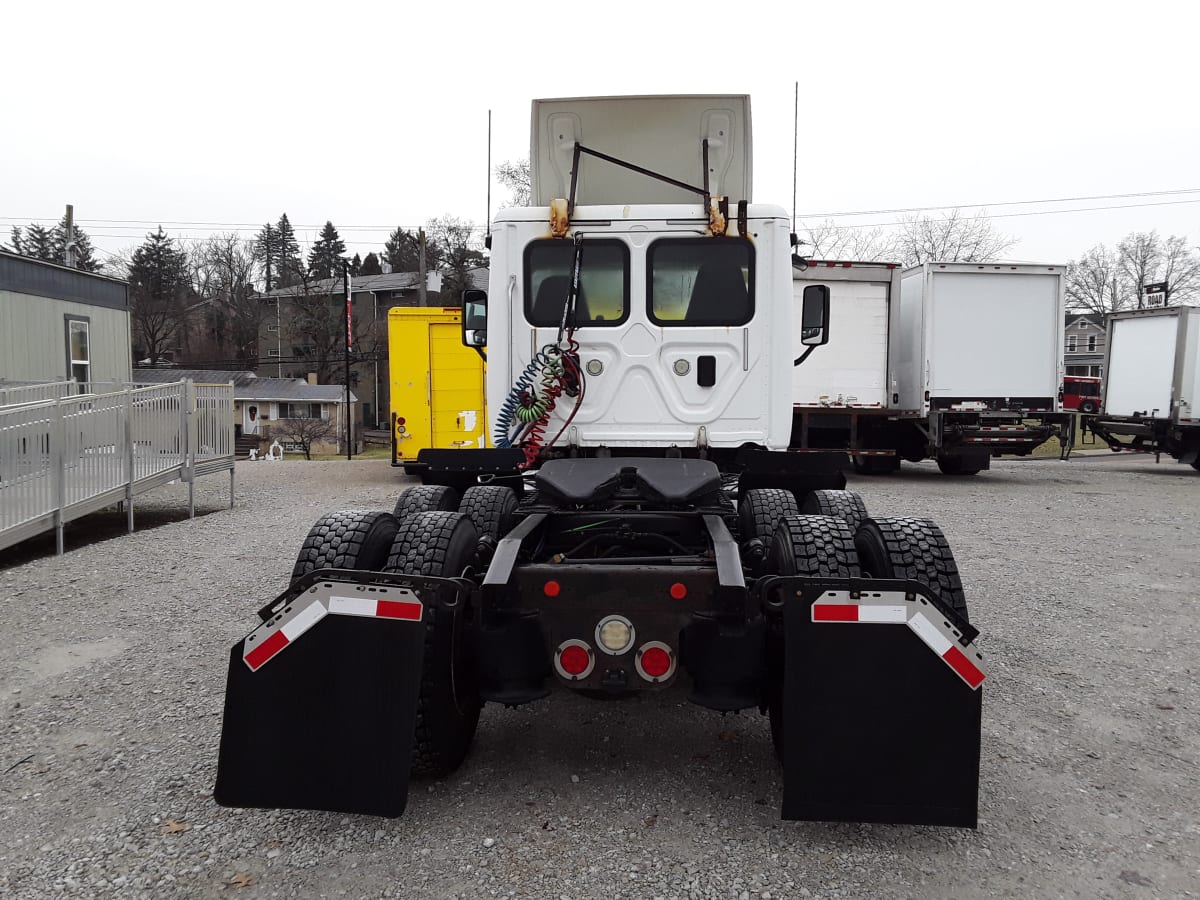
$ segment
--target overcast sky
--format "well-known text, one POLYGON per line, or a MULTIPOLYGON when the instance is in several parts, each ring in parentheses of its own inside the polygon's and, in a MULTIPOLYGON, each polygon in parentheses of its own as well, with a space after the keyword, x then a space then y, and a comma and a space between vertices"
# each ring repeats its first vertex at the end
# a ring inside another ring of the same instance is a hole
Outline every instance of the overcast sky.
MULTIPOLYGON (((160 221, 171 234, 195 236, 232 228, 169 223, 232 223, 247 235, 285 210, 305 243, 331 218, 353 251, 380 250, 388 229, 449 214, 483 223, 486 209, 487 112, 493 110, 492 162, 528 156, 529 102, 534 97, 675 93, 748 93, 752 97, 755 199, 792 209, 794 84, 800 82, 799 189, 795 206, 800 215, 987 204, 997 227, 1019 239, 1009 257, 1058 263, 1138 229, 1185 235, 1200 245, 1200 4, 1193 2, 797 3, 429 3, 183 2, 39 3, 11 0, 3 9, 4 87, 0 95, 0 242, 13 224, 57 221, 68 201, 98 247, 111 251, 136 243, 160 221), (1012 206, 1018 201, 1156 193, 1163 195, 1012 206), (1016 216, 1010 214, 1133 205, 1137 208, 1016 216)), ((894 213, 836 217, 845 226, 892 222, 894 213)), ((494 186, 492 212, 506 192, 494 186)))

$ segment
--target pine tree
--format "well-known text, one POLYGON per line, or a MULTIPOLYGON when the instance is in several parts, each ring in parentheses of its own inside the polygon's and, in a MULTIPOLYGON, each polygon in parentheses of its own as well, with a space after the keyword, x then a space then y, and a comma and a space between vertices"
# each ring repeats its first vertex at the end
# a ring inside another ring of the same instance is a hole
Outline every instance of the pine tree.
MULTIPOLYGON (((391 234, 385 243, 384 258, 389 264, 391 272, 418 272, 420 268, 420 247, 419 236, 415 233, 407 231, 401 227, 397 227, 391 234)), ((430 269, 434 267, 433 263, 427 260, 427 264, 430 269)))
POLYGON ((45 228, 38 224, 31 224, 26 228, 22 243, 22 255, 41 260, 52 262, 56 261, 56 249, 53 231, 45 228))
POLYGON ((382 275, 382 270, 380 260, 376 253, 371 252, 363 259, 359 274, 363 276, 367 276, 382 275))
POLYGON ((276 286, 283 287, 292 285, 299 281, 303 272, 298 241, 286 213, 283 213, 276 226, 278 233, 278 254, 275 267, 277 273, 276 286))
POLYGON ((24 241, 21 227, 17 226, 13 226, 10 233, 11 237, 10 239, 12 252, 18 255, 24 255, 23 245, 24 241))
POLYGON ((189 286, 189 268, 187 255, 160 227, 157 232, 148 234, 145 242, 134 251, 128 273, 131 314, 135 344, 149 359, 151 366, 156 365, 180 343, 186 326, 185 303, 189 286))
POLYGON ((327 221, 321 232, 320 237, 310 250, 308 264, 310 277, 318 279, 332 278, 341 272, 341 260, 346 251, 345 245, 331 221, 327 221))
POLYGON ((278 265, 280 241, 278 229, 268 222, 260 230, 255 239, 253 252, 255 261, 262 272, 264 281, 264 291, 268 292, 278 283, 279 273, 278 265))
POLYGON ((351 276, 356 277, 361 274, 362 265, 362 261, 359 254, 356 252, 349 265, 349 268, 351 276))
MULTIPOLYGON (((74 260, 75 268, 89 272, 98 272, 101 267, 100 262, 93 257, 93 250, 89 236, 77 225, 73 225, 74 260)), ((66 238, 66 218, 65 214, 58 224, 51 232, 54 247, 55 261, 61 265, 67 265, 66 238)))

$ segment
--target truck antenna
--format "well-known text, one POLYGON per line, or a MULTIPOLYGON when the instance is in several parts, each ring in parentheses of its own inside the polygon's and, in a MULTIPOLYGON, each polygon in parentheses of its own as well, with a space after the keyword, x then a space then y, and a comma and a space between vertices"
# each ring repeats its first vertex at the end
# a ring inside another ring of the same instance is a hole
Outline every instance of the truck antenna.
POLYGON ((490 202, 491 180, 492 173, 491 168, 491 111, 489 108, 488 113, 487 161, 488 174, 487 187, 487 212, 485 219, 486 236, 485 241, 486 246, 490 251, 490 202))
POLYGON ((794 149, 793 172, 793 225, 792 232, 796 234, 797 226, 797 219, 796 210, 798 185, 797 181, 798 161, 798 80, 795 84, 794 119, 794 149))

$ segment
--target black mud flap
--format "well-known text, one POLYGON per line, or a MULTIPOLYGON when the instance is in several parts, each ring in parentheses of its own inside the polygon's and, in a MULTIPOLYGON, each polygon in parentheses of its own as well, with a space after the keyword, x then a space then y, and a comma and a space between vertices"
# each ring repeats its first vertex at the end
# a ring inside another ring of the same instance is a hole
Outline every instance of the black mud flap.
MULTIPOLYGON (((264 610, 265 623, 233 647, 230 656, 215 797, 223 807, 296 808, 396 817, 405 811, 423 657, 426 616, 432 591, 420 590, 410 577, 323 570, 304 577, 264 610), (375 582, 357 581, 368 574, 375 582)), ((416 579, 446 583, 448 579, 416 579)))
POLYGON ((785 605, 785 666, 783 701, 784 819, 842 821, 975 827, 977 822, 983 663, 973 643, 978 631, 939 605, 921 584, 902 581, 854 581, 851 588, 795 584, 785 605))

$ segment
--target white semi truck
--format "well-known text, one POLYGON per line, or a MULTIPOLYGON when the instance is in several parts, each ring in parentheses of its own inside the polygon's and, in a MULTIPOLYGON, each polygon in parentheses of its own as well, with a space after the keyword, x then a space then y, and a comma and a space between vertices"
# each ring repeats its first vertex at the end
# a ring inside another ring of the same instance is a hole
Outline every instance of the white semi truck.
MULTIPOLYGON (((755 709, 767 715, 783 775, 783 818, 975 826, 984 670, 952 553, 941 531, 928 519, 868 516, 860 496, 844 490, 844 453, 787 453, 792 415, 792 245, 785 210, 751 201, 748 96, 573 99, 534 102, 531 152, 534 207, 502 211, 492 225, 490 289, 464 294, 463 343, 486 353, 491 448, 424 450, 406 467, 424 482, 401 492, 393 510, 341 510, 320 518, 300 549, 289 588, 260 610, 261 623, 232 648, 216 789, 218 802, 231 806, 293 807, 394 816, 405 809, 410 777, 446 776, 467 759, 483 702, 516 707, 562 689, 616 700, 666 691, 717 712, 755 709)), ((820 350, 828 335, 829 289, 810 284, 802 301, 803 344, 820 350)))
MULTIPOLYGON (((813 351, 795 373, 793 447, 847 449, 857 470, 875 474, 894 471, 903 459, 913 462, 932 457, 946 474, 969 475, 988 468, 991 456, 1002 454, 1026 455, 1053 436, 1069 447, 1075 418, 1062 408, 1064 266, 1030 264, 928 263, 901 271, 896 264, 803 260, 793 271, 798 297, 809 284, 827 285, 831 290, 830 343, 813 351)), ((797 348, 801 336, 794 325, 797 348)))
POLYGON ((1166 454, 1200 471, 1200 308, 1183 306, 1114 313, 1106 317, 1107 338, 1101 414, 1088 420, 1089 427, 1115 451, 1134 451, 1166 454))

